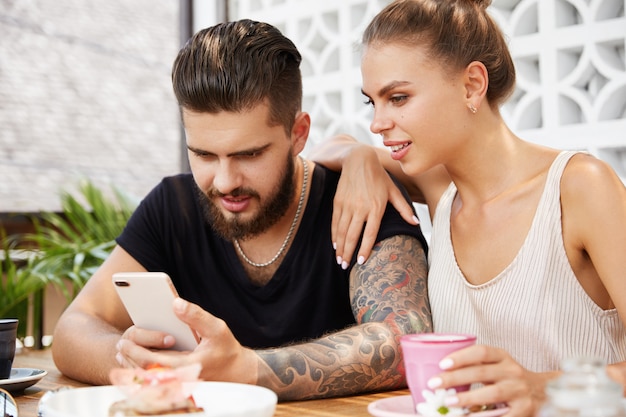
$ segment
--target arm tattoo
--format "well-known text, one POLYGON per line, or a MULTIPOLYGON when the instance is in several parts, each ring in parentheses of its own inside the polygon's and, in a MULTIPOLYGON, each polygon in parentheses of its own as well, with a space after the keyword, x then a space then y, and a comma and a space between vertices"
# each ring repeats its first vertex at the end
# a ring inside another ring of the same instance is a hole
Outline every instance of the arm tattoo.
POLYGON ((432 331, 431 315, 427 292, 427 262, 423 249, 415 239, 407 236, 396 236, 385 240, 374 247, 374 254, 368 262, 369 265, 355 268, 356 279, 351 279, 352 308, 358 322, 384 322, 395 328, 398 335, 409 333, 432 331))
POLYGON ((312 341, 292 346, 256 351, 261 360, 258 384, 266 386, 277 393, 280 400, 307 399, 348 395, 362 392, 395 389, 405 386, 404 370, 399 348, 399 339, 402 334, 432 331, 431 315, 427 294, 427 261, 422 247, 416 239, 408 236, 395 236, 378 243, 366 264, 353 266, 350 276, 350 292, 352 309, 356 319, 357 325, 312 341))

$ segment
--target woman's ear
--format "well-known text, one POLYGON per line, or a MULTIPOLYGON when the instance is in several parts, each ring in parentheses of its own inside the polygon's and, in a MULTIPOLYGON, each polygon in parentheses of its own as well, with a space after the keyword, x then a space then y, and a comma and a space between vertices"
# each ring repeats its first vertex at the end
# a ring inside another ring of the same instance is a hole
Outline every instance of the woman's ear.
POLYGON ((306 144, 309 134, 311 123, 309 114, 305 112, 299 112, 296 116, 291 132, 292 145, 294 153, 294 156, 300 153, 304 148, 306 144))
POLYGON ((467 104, 469 108, 479 109, 481 104, 485 97, 489 83, 489 77, 488 72, 484 64, 478 61, 473 61, 466 67, 465 74, 465 84, 467 104))

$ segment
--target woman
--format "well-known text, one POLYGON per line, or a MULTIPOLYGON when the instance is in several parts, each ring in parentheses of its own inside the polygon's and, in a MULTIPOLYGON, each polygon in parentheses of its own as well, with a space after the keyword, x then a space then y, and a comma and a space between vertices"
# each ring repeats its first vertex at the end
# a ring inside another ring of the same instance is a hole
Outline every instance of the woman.
MULTIPOLYGON (((479 345, 454 353, 441 363, 445 371, 429 382, 432 389, 479 382, 485 386, 447 398, 449 405, 464 407, 501 402, 509 403, 509 416, 533 415, 541 405, 546 381, 557 376, 560 359, 580 355, 602 356, 609 364, 610 375, 622 383, 626 348, 626 279, 626 189, 609 165, 585 153, 561 152, 521 140, 505 125, 498 108, 511 93, 515 82, 514 66, 501 32, 485 10, 490 0, 402 0, 391 3, 375 17, 364 32, 362 62, 363 92, 374 109, 371 131, 381 135, 387 150, 369 147, 344 136, 330 140, 312 158, 344 172, 336 198, 333 236, 339 263, 351 257, 365 220, 365 237, 358 253, 358 262, 366 262, 378 220, 388 199, 400 208, 402 200, 381 166, 400 177, 416 201, 427 203, 433 223, 430 253, 429 291, 435 332, 476 333, 479 345)), ((409 206, 401 209, 406 219, 413 217, 409 206)))

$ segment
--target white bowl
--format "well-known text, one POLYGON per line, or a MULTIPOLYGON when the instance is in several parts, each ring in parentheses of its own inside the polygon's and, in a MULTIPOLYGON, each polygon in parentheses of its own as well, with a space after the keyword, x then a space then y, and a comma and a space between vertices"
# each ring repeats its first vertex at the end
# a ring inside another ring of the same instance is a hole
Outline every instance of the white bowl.
MULTIPOLYGON (((269 389, 252 385, 222 382, 199 382, 193 392, 193 397, 198 407, 204 408, 204 413, 175 414, 176 417, 270 417, 274 414, 277 402, 277 395, 269 389)), ((116 386, 103 386, 79 388, 59 391, 40 404, 41 417, 107 417, 109 408, 113 402, 123 399, 124 395, 116 386)))

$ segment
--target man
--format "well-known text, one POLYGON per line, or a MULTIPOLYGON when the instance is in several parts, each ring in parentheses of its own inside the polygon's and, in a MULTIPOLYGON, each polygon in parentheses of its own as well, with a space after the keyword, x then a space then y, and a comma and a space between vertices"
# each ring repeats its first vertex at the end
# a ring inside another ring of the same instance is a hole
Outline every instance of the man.
POLYGON ((431 331, 430 312, 426 290, 426 244, 418 227, 408 225, 391 207, 385 215, 374 253, 366 263, 335 259, 330 237, 332 202, 339 176, 298 156, 306 144, 310 123, 309 115, 301 111, 302 87, 299 66, 301 58, 293 43, 268 24, 244 20, 222 24, 198 32, 180 52, 173 66, 173 85, 184 123, 191 173, 164 179, 139 205, 110 255, 61 317, 54 334, 53 353, 57 367, 69 377, 96 384, 107 383, 110 369, 122 366, 147 366, 154 363, 175 367, 198 361, 202 366, 201 378, 263 385, 275 391, 281 400, 317 398, 396 388, 405 384, 398 338, 405 333, 431 331), (124 271, 163 271, 170 275, 181 297, 170 308, 202 337, 194 352, 173 352, 173 336, 138 328, 131 322, 110 281, 113 273, 124 271))

